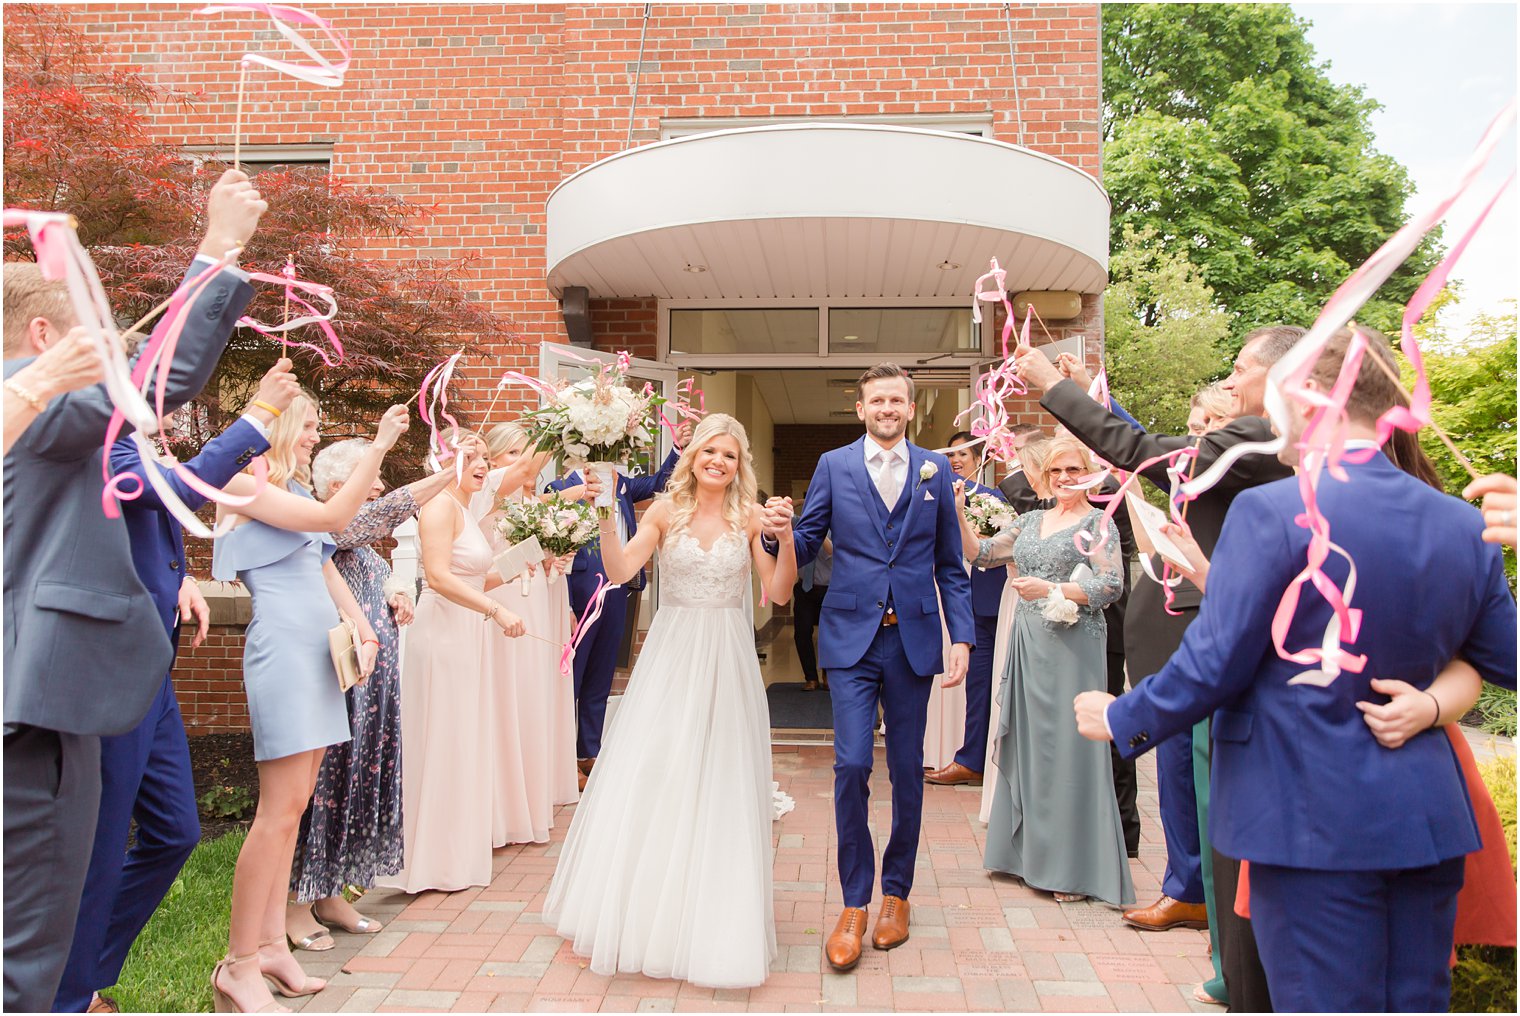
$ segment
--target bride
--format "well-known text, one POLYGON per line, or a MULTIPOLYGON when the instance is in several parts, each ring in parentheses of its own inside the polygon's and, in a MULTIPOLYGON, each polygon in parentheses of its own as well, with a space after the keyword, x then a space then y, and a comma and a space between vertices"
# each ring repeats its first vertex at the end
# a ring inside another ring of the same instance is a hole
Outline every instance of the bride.
POLYGON ((603 975, 634 971, 715 988, 753 987, 763 982, 776 951, 772 890, 772 795, 769 715, 746 600, 753 565, 773 602, 787 603, 797 571, 788 524, 778 532, 781 554, 774 558, 761 549, 762 519, 746 432, 733 417, 714 413, 702 421, 674 469, 665 494, 650 507, 628 546, 620 546, 614 519, 601 520, 601 554, 610 582, 627 581, 660 549, 662 593, 659 608, 567 835, 544 909, 544 919, 603 975))

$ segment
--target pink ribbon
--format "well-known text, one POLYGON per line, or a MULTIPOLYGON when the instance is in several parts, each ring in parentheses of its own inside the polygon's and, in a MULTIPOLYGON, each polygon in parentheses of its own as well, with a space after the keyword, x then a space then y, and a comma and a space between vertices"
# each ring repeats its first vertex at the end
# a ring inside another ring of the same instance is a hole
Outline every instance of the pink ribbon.
POLYGON ((455 417, 449 413, 447 389, 455 369, 463 354, 463 348, 429 371, 420 385, 418 399, 418 416, 429 428, 429 444, 428 465, 435 471, 442 468, 443 463, 453 456, 457 475, 462 478, 464 463, 463 456, 455 454, 459 447, 459 426, 455 417), (440 437, 438 423, 440 418, 454 429, 454 442, 452 448, 440 437))
POLYGON ((677 384, 675 397, 664 404, 672 411, 668 417, 664 408, 656 406, 657 421, 670 433, 673 443, 676 439, 679 423, 685 419, 694 423, 699 422, 705 414, 705 391, 697 390, 698 408, 693 408, 692 399, 695 377, 683 380, 677 384))
POLYGON ((570 638, 563 644, 560 662, 560 674, 564 677, 571 676, 576 650, 592 625, 600 618, 607 593, 616 586, 610 583, 605 574, 599 574, 596 587, 584 613, 576 622, 572 630, 570 638))
POLYGON ((337 304, 330 287, 298 278, 292 265, 287 265, 276 275, 255 272, 248 275, 251 281, 266 282, 284 289, 286 298, 307 313, 275 325, 266 324, 246 315, 238 320, 237 325, 250 328, 270 338, 278 338, 287 352, 292 345, 314 351, 328 367, 337 367, 345 358, 344 348, 331 324, 337 312, 337 304), (337 357, 331 358, 324 349, 316 345, 289 339, 286 333, 309 324, 316 324, 323 332, 337 357), (327 310, 319 311, 310 303, 296 295, 297 291, 311 294, 327 304, 327 310))
POLYGON ((264 14, 270 18, 274 27, 294 46, 314 62, 306 64, 272 58, 256 52, 245 53, 240 60, 244 65, 259 64, 281 73, 315 85, 332 88, 340 87, 351 64, 352 48, 345 38, 336 32, 325 19, 297 7, 286 5, 234 0, 202 8, 194 13, 201 15, 209 15, 238 10, 264 14), (316 28, 341 54, 341 59, 334 61, 323 56, 298 32, 289 25, 293 23, 316 28))

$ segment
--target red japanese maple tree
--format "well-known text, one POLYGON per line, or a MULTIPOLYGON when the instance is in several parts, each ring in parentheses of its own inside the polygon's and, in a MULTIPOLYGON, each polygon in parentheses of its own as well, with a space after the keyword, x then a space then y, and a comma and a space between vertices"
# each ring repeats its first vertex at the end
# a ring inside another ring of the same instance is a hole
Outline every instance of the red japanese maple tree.
MULTIPOLYGON (((201 235, 205 192, 225 166, 195 161, 154 134, 146 114, 158 103, 189 103, 193 97, 160 89, 129 69, 114 68, 103 59, 99 45, 72 24, 67 6, 7 5, 4 11, 4 205, 71 212, 117 312, 130 323, 167 296, 179 281, 201 235)), ((299 169, 259 173, 256 183, 271 205, 241 263, 275 273, 292 257, 299 277, 331 286, 340 304, 335 327, 347 354, 340 366, 328 368, 316 354, 292 348, 299 376, 322 400, 327 434, 365 433, 387 404, 414 396, 425 372, 449 353, 480 341, 513 341, 513 328, 469 293, 470 259, 376 260, 365 249, 376 240, 410 235, 430 210, 383 191, 299 169)), ((240 328, 206 391, 175 423, 187 444, 197 447, 226 425, 282 350, 280 343, 240 328)), ((425 435, 415 426, 388 463, 387 473, 402 481, 416 478, 425 435)), ((282 290, 263 285, 248 312, 266 323, 280 321, 285 311, 282 290)), ((28 239, 20 231, 4 236, 6 258, 31 258, 28 239)))

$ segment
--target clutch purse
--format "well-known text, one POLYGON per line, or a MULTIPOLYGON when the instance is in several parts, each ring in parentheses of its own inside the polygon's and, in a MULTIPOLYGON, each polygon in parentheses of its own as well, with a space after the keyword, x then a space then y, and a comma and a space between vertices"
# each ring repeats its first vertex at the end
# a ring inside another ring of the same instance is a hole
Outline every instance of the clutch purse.
POLYGON ((345 613, 340 612, 340 623, 328 631, 329 647, 340 690, 346 692, 360 682, 362 675, 359 660, 361 641, 357 624, 345 613))

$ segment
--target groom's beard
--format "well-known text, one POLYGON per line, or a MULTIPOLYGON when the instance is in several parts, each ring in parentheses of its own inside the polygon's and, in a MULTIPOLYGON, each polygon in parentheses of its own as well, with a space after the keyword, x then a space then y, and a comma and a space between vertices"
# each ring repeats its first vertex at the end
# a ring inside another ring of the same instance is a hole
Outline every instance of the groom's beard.
POLYGON ((883 424, 873 419, 869 418, 865 421, 868 433, 877 440, 882 443, 893 441, 905 433, 907 419, 901 416, 890 424, 883 424))

